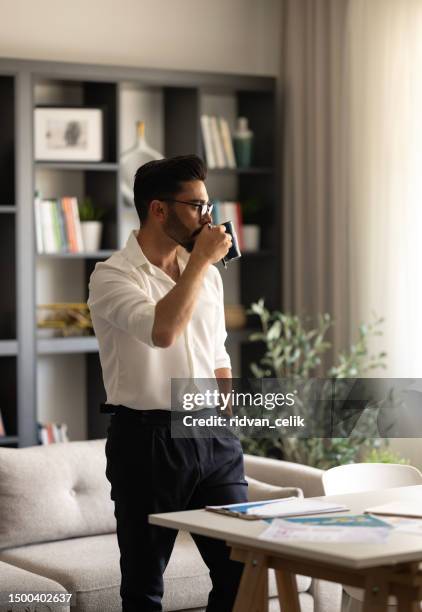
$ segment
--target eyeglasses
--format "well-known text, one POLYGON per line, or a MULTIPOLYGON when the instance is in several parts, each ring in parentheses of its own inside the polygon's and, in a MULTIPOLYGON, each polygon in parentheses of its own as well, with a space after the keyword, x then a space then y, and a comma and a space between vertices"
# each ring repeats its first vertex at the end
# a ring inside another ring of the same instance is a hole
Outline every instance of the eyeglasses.
POLYGON ((200 209, 200 213, 201 217, 205 216, 208 212, 210 215, 213 209, 214 205, 212 202, 198 203, 190 201, 183 201, 176 199, 171 199, 167 198, 163 201, 178 203, 179 203, 196 207, 196 208, 200 209))

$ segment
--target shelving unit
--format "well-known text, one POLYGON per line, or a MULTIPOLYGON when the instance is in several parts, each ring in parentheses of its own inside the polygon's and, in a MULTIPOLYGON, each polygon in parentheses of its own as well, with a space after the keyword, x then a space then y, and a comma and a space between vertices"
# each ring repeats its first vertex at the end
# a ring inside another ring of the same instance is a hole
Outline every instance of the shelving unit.
MULTIPOLYGON (((0 362, 3 367, 0 388, 0 406, 8 436, 0 439, 0 446, 27 446, 37 443, 37 420, 67 421, 71 440, 105 436, 108 418, 99 414, 99 404, 105 399, 97 342, 94 337, 40 339, 36 332, 36 304, 63 301, 86 301, 89 277, 97 263, 125 245, 129 231, 138 225, 136 212, 125 205, 119 189, 120 175, 119 156, 134 143, 136 121, 145 120, 149 144, 167 156, 194 153, 203 155, 200 127, 200 114, 205 113, 225 116, 233 129, 237 115, 247 116, 255 137, 253 166, 246 169, 218 169, 209 171, 207 186, 211 198, 241 201, 252 197, 259 198, 262 212, 260 219, 262 247, 258 253, 246 253, 222 273, 226 302, 249 304, 263 296, 271 309, 280 303, 279 273, 280 267, 279 247, 280 203, 278 191, 277 154, 274 138, 276 85, 273 78, 185 72, 16 60, 0 60, 0 261, 3 289, 0 301, 0 362), (51 105, 100 107, 104 110, 104 159, 99 163, 57 162, 38 162, 33 157, 33 110, 40 104, 51 105), (33 206, 35 188, 47 199, 69 195, 81 198, 88 195, 105 210, 103 238, 100 250, 94 253, 36 255, 33 206)), ((228 341, 235 374, 247 374, 249 361, 256 358, 257 347, 248 342, 251 329, 229 331, 228 341)))
POLYGON ((100 251, 86 252, 70 253, 66 252, 58 253, 47 253, 38 254, 37 257, 43 259, 69 259, 67 260, 76 259, 92 259, 99 260, 106 259, 114 253, 115 249, 105 249, 100 251))
POLYGON ((40 339, 37 340, 37 351, 39 355, 70 354, 97 353, 98 351, 98 342, 96 338, 92 336, 86 337, 70 337, 62 338, 40 339))

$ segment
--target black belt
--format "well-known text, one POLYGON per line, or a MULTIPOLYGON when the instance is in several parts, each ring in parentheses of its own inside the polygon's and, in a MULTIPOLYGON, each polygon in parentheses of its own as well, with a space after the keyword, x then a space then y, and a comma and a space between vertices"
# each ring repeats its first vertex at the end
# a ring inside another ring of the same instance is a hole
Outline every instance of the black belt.
POLYGON ((131 408, 121 405, 101 404, 100 409, 100 413, 110 414, 114 415, 139 419, 146 423, 157 424, 170 424, 173 419, 180 419, 190 414, 194 414, 197 417, 206 417, 216 414, 216 408, 207 408, 194 411, 195 412, 187 411, 165 410, 159 409, 149 410, 145 409, 141 410, 131 408))

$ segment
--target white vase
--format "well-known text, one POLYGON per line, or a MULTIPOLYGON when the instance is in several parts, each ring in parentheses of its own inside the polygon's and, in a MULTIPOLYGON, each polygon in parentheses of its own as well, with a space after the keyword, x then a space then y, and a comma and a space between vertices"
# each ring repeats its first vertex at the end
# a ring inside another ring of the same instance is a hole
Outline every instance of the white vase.
POLYGON ((103 224, 98 221, 85 221, 81 223, 82 239, 85 252, 94 252, 100 250, 101 239, 103 224))
POLYGON ((256 225, 243 225, 243 245, 244 251, 255 252, 259 251, 260 245, 260 226, 256 225))

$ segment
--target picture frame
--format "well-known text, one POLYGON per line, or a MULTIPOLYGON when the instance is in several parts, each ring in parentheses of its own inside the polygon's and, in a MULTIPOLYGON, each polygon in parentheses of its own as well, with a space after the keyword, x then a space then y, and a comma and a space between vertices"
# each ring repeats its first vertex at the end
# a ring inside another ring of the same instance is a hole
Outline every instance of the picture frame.
POLYGON ((103 160, 103 110, 99 108, 75 107, 62 107, 45 106, 35 108, 34 115, 34 125, 35 129, 34 140, 35 157, 36 161, 64 162, 99 162, 103 160))

